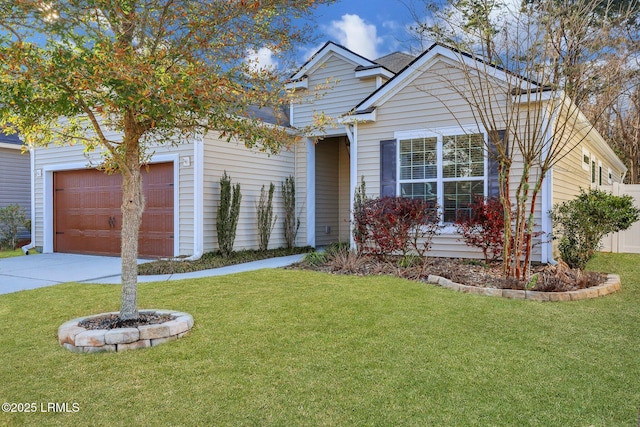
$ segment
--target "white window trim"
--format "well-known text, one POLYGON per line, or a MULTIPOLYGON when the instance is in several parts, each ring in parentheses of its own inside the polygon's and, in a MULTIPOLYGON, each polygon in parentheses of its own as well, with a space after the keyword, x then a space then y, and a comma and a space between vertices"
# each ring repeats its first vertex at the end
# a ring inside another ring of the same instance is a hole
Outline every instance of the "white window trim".
POLYGON ((397 142, 396 147, 396 195, 400 194, 401 183, 415 180, 400 180, 400 140, 423 138, 437 138, 436 148, 437 152, 437 176, 436 181, 438 210, 441 218, 440 224, 444 226, 440 231, 441 234, 452 234, 457 233, 455 226, 449 222, 444 222, 444 205, 443 201, 444 187, 444 182, 452 182, 461 180, 457 178, 442 178, 442 152, 443 138, 446 136, 467 134, 483 134, 485 141, 484 149, 485 153, 483 161, 483 178, 475 177, 470 180, 483 181, 483 191, 486 196, 488 192, 488 176, 489 170, 488 159, 486 151, 488 134, 486 131, 476 126, 467 126, 463 127, 446 127, 434 129, 420 129, 394 132, 394 138, 397 142))

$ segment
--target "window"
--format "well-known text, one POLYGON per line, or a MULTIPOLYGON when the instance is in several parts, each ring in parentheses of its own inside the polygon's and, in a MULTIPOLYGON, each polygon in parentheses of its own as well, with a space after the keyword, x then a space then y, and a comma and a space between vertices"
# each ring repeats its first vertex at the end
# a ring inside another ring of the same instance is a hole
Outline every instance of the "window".
POLYGON ((608 184, 612 184, 613 180, 613 177, 611 168, 608 168, 608 184))
POLYGON ((585 149, 583 147, 582 152, 582 166, 584 170, 589 171, 590 169, 590 161, 591 157, 589 152, 585 149))
POLYGON ((596 183, 596 162, 597 161, 593 160, 591 162, 591 183, 594 184, 596 183))
POLYGON ((602 163, 600 162, 598 162, 598 185, 602 185, 603 183, 603 174, 602 163))
POLYGON ((420 198, 438 203, 442 210, 444 222, 454 222, 459 214, 467 212, 474 196, 484 196, 485 192, 485 137, 482 133, 465 134, 458 130, 455 134, 409 138, 402 138, 402 134, 399 135, 399 179, 400 193, 403 197, 420 198))

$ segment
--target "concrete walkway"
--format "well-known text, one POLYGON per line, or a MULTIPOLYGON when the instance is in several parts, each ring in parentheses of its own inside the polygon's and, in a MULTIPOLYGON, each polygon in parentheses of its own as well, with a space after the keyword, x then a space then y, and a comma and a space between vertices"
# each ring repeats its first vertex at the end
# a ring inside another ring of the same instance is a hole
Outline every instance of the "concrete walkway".
MULTIPOLYGON (((121 259, 117 257, 112 257, 51 253, 0 259, 0 294, 8 293, 54 285, 69 282, 104 284, 121 284, 121 259)), ((180 274, 149 276, 139 276, 138 282, 153 282, 217 276, 268 268, 277 268, 294 264, 303 258, 304 254, 268 259, 225 267, 180 274)))

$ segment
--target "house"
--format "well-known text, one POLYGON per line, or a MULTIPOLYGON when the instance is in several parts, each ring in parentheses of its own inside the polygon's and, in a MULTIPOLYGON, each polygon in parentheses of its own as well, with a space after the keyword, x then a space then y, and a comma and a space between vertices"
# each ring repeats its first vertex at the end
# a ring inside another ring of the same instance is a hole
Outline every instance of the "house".
MULTIPOLYGON (((233 181, 241 184, 243 196, 235 249, 257 248, 256 205, 262 185, 276 184, 275 213, 280 219, 273 231, 270 247, 283 246, 281 182, 291 175, 296 179, 296 211, 300 222, 296 244, 316 247, 350 239, 350 215, 354 193, 363 176, 369 196, 388 195, 435 198, 443 208, 445 228, 435 239, 431 252, 438 256, 481 258, 481 252, 462 244, 450 223, 460 206, 449 202, 469 199, 472 194, 488 195, 496 192, 495 168, 483 147, 487 131, 479 127, 458 93, 433 76, 455 79, 461 57, 449 48, 435 45, 417 57, 398 52, 372 61, 329 41, 291 77, 288 87, 296 96, 288 111, 289 126, 297 130, 313 124, 318 114, 335 119, 321 132, 305 135, 300 142, 276 155, 269 156, 235 143, 229 143, 213 133, 176 146, 156 146, 144 178, 147 206, 142 222, 140 255, 150 257, 197 256, 217 248, 215 223, 220 177, 226 171, 233 181), (443 139, 464 141, 473 174, 443 176, 443 139), (407 163, 409 159, 423 159, 421 164, 407 163), (438 95, 423 89, 431 85, 438 95)), ((31 155, 34 180, 34 244, 46 251, 118 255, 120 218, 119 176, 108 176, 89 167, 100 159, 98 154, 86 157, 81 146, 38 148, 31 155)), ((622 181, 626 168, 598 134, 589 128, 584 135, 573 135, 579 147, 571 151, 550 171, 538 201, 535 220, 541 231, 551 231, 551 224, 546 213, 554 203, 574 196, 582 188, 622 181)), ((553 258, 552 244, 541 244, 534 255, 536 261, 549 261, 553 258)), ((254 112, 268 122, 273 122, 268 113, 254 112)))
MULTIPOLYGON (((479 125, 461 83, 465 78, 473 82, 477 72, 490 74, 488 80, 492 85, 505 86, 513 74, 448 47, 435 44, 417 57, 396 53, 374 60, 367 59, 337 44, 328 42, 292 76, 288 87, 301 95, 298 102, 291 105, 291 126, 300 128, 308 124, 320 113, 336 118, 337 125, 322 135, 309 135, 308 154, 308 179, 315 179, 315 194, 309 186, 308 205, 315 207, 315 214, 308 213, 309 230, 315 229, 316 245, 349 238, 348 220, 355 189, 363 178, 369 196, 393 196, 418 197, 436 201, 442 210, 444 227, 441 234, 434 239, 431 253, 436 256, 481 258, 479 251, 462 244, 452 224, 459 209, 465 207, 474 195, 489 196, 499 194, 497 167, 485 147, 488 131, 479 125), (317 87, 327 88, 320 97, 312 95, 317 87)), ((626 172, 624 164, 569 100, 564 100, 571 108, 558 110, 557 114, 546 117, 550 125, 541 130, 573 127, 574 131, 553 133, 553 138, 565 138, 557 145, 563 149, 561 160, 549 171, 537 200, 535 219, 537 231, 551 233, 552 225, 547 213, 554 204, 574 197, 583 189, 622 181, 626 172)), ((516 93, 494 100, 496 110, 510 102, 520 102, 522 117, 534 109, 533 102, 550 102, 544 87, 528 88, 541 95, 530 98, 516 93)), ((553 260, 553 247, 550 239, 534 247, 534 261, 547 262, 553 260)), ((522 173, 519 154, 513 153, 512 181, 522 173)))
MULTIPOLYGON (((22 152, 23 143, 16 134, 6 135, 0 132, 0 208, 10 205, 17 205, 24 209, 27 219, 31 218, 31 173, 30 156, 28 151, 22 152)), ((29 234, 28 230, 23 230, 18 234, 22 238, 28 238, 29 234)))
MULTIPOLYGON (((257 248, 259 239, 256 224, 256 207, 262 186, 268 189, 269 183, 275 183, 277 196, 274 201, 274 214, 280 219, 271 236, 270 247, 285 247, 283 225, 284 211, 281 199, 281 183, 290 176, 295 177, 298 199, 298 213, 304 213, 306 178, 304 171, 304 151, 296 146, 286 148, 277 156, 246 148, 242 143, 228 142, 218 134, 212 132, 181 144, 152 147, 153 154, 148 165, 143 170, 143 188, 146 204, 140 232, 139 256, 149 258, 196 257, 218 248, 216 233, 216 215, 220 193, 219 182, 225 171, 234 183, 241 183, 242 201, 234 250, 257 248)), ((108 175, 94 168, 100 161, 100 153, 85 154, 83 145, 67 146, 52 146, 36 149, 32 152, 35 183, 35 220, 33 224, 33 244, 44 252, 60 252, 116 256, 120 254, 121 205, 120 174, 108 175)), ((256 109, 250 113, 268 122, 276 122, 276 115, 272 112, 256 109)), ((306 245, 305 219, 302 215, 297 241, 298 245, 306 245)))

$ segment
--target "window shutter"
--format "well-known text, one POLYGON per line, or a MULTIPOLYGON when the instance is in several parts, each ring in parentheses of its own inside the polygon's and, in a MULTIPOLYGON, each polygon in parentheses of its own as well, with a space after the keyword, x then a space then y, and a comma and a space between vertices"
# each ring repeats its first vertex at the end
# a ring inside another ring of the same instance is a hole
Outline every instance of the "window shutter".
POLYGON ((380 142, 380 197, 392 197, 396 196, 396 147, 396 140, 386 140, 380 142))
MULTIPOLYGON (((497 159, 497 150, 494 144, 489 143, 488 176, 488 192, 487 197, 500 197, 499 167, 499 162, 497 159)), ((506 130, 504 129, 498 131, 499 138, 502 143, 505 144, 506 130)))

